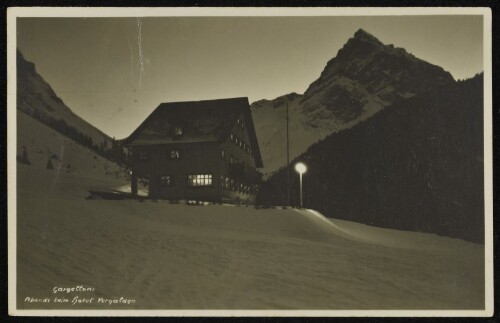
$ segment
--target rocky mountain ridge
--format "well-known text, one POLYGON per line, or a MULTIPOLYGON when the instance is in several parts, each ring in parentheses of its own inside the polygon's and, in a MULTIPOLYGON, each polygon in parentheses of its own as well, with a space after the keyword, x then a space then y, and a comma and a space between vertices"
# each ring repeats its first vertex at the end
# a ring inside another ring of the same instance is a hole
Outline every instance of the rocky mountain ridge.
POLYGON ((112 148, 113 139, 77 115, 69 108, 65 104, 58 96, 52 88, 37 71, 34 64, 25 59, 21 52, 17 50, 17 109, 22 112, 31 116, 45 124, 62 132, 83 144, 103 150, 112 148))
POLYGON ((286 164, 286 134, 285 109, 288 104, 290 124, 290 153, 292 158, 303 152, 312 144, 337 131, 349 128, 356 124, 365 120, 394 102, 426 92, 436 87, 451 84, 455 82, 451 74, 440 67, 426 62, 408 53, 405 49, 383 44, 377 38, 360 28, 327 64, 318 79, 313 82, 303 94, 291 93, 272 100, 262 100, 252 103, 251 107, 264 163, 264 172, 267 176, 286 164))

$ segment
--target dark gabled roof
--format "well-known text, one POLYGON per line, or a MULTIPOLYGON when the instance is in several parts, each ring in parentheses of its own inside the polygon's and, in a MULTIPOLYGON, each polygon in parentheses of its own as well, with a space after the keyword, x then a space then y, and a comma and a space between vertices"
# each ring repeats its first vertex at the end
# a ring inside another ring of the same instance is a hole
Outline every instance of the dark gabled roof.
POLYGON ((251 114, 248 100, 246 97, 234 98, 200 101, 161 103, 133 133, 121 142, 126 146, 163 144, 170 143, 204 142, 213 141, 224 141, 229 135, 239 115, 243 113, 249 134, 251 147, 255 157, 255 161, 258 168, 263 167, 262 160, 251 114), (182 128, 182 136, 176 138, 174 134, 174 130, 177 126, 182 128))

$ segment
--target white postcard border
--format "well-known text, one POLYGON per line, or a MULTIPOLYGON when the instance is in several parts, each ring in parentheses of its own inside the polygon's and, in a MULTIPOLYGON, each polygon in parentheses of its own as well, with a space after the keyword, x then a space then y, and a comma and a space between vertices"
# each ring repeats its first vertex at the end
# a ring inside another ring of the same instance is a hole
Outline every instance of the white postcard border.
POLYGON ((493 187, 492 78, 492 21, 490 8, 437 7, 431 8, 412 7, 396 8, 368 8, 327 8, 323 7, 307 8, 176 8, 138 8, 28 7, 12 7, 7 9, 7 139, 8 235, 8 280, 9 314, 16 316, 172 316, 180 317, 221 316, 227 317, 238 316, 256 317, 261 316, 276 317, 280 316, 299 317, 336 317, 340 316, 371 317, 487 317, 493 315, 494 298, 493 281, 494 270, 493 265, 493 187), (16 243, 17 239, 16 198, 16 83, 16 18, 21 17, 119 17, 230 16, 393 16, 396 15, 483 15, 484 110, 484 172, 485 206, 485 310, 479 310, 267 310, 75 310, 18 310, 16 302, 16 243))

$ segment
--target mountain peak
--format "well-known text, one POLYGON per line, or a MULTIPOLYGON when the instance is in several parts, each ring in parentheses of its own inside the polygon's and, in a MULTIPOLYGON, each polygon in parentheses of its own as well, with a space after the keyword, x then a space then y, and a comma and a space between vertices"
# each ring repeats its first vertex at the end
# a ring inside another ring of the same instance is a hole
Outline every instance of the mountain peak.
MULTIPOLYGON (((340 111, 340 107, 349 107, 346 120, 357 117, 364 112, 363 108, 366 103, 366 96, 362 93, 369 93, 377 98, 379 106, 390 104, 400 99, 410 97, 427 91, 437 86, 454 82, 452 75, 441 68, 419 59, 408 53, 402 48, 396 48, 392 45, 385 45, 375 37, 364 30, 360 28, 338 52, 336 57, 329 61, 318 79, 311 84, 304 94, 304 101, 311 101, 307 104, 310 110, 316 110, 321 106, 336 107, 335 111, 340 111), (356 113, 348 114, 354 110, 356 113)), ((339 119, 342 115, 338 113, 335 117, 339 119)))
POLYGON ((354 39, 371 42, 373 43, 382 44, 378 39, 369 33, 364 30, 360 28, 360 29, 357 30, 354 35, 354 39))

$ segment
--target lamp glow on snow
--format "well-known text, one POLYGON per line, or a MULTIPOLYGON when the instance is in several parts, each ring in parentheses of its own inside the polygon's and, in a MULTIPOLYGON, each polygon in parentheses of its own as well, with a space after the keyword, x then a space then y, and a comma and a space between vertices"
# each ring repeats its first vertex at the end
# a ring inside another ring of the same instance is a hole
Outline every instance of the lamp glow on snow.
POLYGON ((303 199, 302 180, 302 176, 307 170, 307 166, 304 164, 300 162, 295 165, 295 170, 299 173, 300 179, 300 206, 302 209, 303 205, 303 199))

